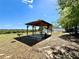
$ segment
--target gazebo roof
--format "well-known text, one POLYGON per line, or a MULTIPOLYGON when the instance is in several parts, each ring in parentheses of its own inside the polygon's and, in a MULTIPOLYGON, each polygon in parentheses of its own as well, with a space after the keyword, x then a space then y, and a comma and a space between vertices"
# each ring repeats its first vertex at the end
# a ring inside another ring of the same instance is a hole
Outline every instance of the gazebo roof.
POLYGON ((30 22, 25 24, 25 25, 29 25, 38 26, 51 26, 53 25, 43 20, 38 20, 36 21, 30 22))

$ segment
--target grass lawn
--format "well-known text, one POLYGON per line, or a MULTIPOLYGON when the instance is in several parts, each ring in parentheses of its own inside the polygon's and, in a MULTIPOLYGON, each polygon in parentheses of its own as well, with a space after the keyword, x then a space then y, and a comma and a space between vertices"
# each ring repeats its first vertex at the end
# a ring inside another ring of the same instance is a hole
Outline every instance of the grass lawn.
MULTIPOLYGON (((67 45, 68 44, 72 44, 69 42, 58 38, 58 36, 64 34, 60 32, 54 32, 51 37, 47 38, 47 39, 40 42, 33 46, 28 46, 28 45, 18 41, 13 38, 18 37, 18 35, 16 34, 1 34, 0 37, 0 59, 40 59, 40 55, 41 56, 45 57, 41 54, 36 52, 35 50, 39 48, 41 48, 47 46, 59 45, 66 44, 67 45)), ((24 36, 27 34, 25 33, 24 33, 20 36, 24 36)), ((75 44, 76 45, 77 47, 77 44, 75 44)), ((78 45, 78 46, 79 46, 79 45, 78 45)))
MULTIPOLYGON (((0 59, 10 58, 11 56, 11 59, 17 59, 18 55, 20 56, 21 55, 19 54, 24 54, 24 51, 26 54, 25 50, 29 50, 30 48, 30 47, 22 43, 15 40, 14 38, 19 36, 16 35, 18 34, 1 34, 0 37, 0 59), (16 57, 16 55, 17 55, 17 56, 16 57), (13 58, 13 56, 14 56, 14 57, 13 58)), ((21 36, 26 35, 25 33, 21 36)), ((20 58, 21 58, 22 57, 20 57, 20 58)))

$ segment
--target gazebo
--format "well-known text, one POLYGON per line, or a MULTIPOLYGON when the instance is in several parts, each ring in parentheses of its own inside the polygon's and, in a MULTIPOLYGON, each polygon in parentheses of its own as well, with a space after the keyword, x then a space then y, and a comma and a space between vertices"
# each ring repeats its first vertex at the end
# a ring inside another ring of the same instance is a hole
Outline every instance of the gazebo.
POLYGON ((40 29, 40 35, 44 34, 48 34, 50 32, 52 36, 52 24, 49 23, 43 20, 36 20, 38 21, 34 21, 24 24, 27 25, 27 35, 28 37, 28 33, 29 29, 28 29, 30 25, 32 28, 32 35, 36 34, 36 27, 39 27, 40 29), (44 30, 44 29, 48 30, 46 32, 48 33, 43 32, 44 30))

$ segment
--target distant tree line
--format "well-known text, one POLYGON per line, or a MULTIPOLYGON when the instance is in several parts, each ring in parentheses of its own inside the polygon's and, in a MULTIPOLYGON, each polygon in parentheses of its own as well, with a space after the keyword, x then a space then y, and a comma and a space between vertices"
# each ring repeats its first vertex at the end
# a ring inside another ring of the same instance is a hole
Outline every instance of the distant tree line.
MULTIPOLYGON (((25 33, 26 31, 26 29, 0 29, 0 34, 6 34, 17 33, 25 33)), ((29 30, 30 33, 32 30, 29 30)))

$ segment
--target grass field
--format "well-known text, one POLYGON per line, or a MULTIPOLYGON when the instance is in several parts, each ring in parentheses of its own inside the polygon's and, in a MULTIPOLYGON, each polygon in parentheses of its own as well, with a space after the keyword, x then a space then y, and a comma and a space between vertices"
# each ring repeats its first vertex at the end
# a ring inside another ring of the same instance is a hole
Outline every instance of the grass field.
MULTIPOLYGON (((11 57, 11 59, 17 59, 18 58, 19 59, 18 57, 18 55, 23 54, 22 52, 24 52, 26 50, 30 49, 30 47, 20 42, 19 42, 14 39, 15 37, 18 37, 17 34, 5 34, 5 35, 4 34, 3 35, 0 35, 0 59, 10 58, 11 57), (14 57, 11 56, 15 55, 14 57), (14 58, 14 57, 16 57, 14 58), (17 55, 17 56, 16 56, 17 55)), ((25 34, 23 34, 24 36, 25 34)))
MULTIPOLYGON (((36 52, 32 51, 33 50, 32 47, 27 45, 23 43, 18 41, 15 39, 13 39, 19 36, 16 34, 1 34, 0 37, 0 59, 27 59, 32 58, 34 53, 36 52)), ((20 36, 26 36, 26 33, 24 33, 20 36)), ((37 59, 38 56, 34 57, 37 59)), ((30 33, 29 32, 29 34, 30 34, 30 33)), ((37 53, 36 54, 37 56, 37 53)))
MULTIPOLYGON (((39 48, 41 48, 47 46, 59 45, 66 44, 67 45, 68 44, 72 44, 72 43, 58 38, 59 35, 63 35, 62 34, 61 32, 57 33, 53 33, 51 37, 46 39, 47 40, 44 40, 40 42, 33 46, 28 46, 28 45, 18 41, 13 38, 18 37, 17 34, 4 34, 0 35, 0 59, 45 59, 42 57, 45 57, 41 54, 36 52, 35 50, 39 48)), ((24 36, 27 34, 25 33, 20 36, 24 36)), ((79 47, 79 44, 78 46, 75 42, 74 45, 79 47)))

